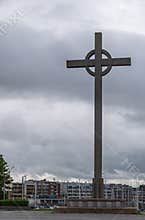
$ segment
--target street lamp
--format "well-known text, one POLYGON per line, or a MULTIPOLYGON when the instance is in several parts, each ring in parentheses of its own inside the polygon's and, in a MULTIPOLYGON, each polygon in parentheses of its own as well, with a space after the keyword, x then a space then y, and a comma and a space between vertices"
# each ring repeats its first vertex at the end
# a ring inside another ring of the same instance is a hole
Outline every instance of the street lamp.
POLYGON ((28 176, 25 175, 23 176, 22 177, 22 201, 24 199, 24 195, 26 200, 26 177, 28 176))

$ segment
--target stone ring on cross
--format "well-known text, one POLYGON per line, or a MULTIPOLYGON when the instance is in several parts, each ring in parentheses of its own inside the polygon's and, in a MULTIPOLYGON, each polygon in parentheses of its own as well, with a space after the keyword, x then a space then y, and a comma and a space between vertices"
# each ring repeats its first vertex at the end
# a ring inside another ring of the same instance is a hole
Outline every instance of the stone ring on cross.
MULTIPOLYGON (((105 55, 107 57, 108 61, 108 65, 105 70, 103 70, 101 75, 104 76, 110 72, 112 68, 112 58, 109 52, 103 49, 102 50, 102 55, 105 55)), ((95 77, 95 71, 91 70, 89 66, 89 62, 91 57, 95 55, 95 50, 92 50, 86 55, 85 59, 86 63, 86 67, 85 68, 87 72, 91 75, 95 77)))

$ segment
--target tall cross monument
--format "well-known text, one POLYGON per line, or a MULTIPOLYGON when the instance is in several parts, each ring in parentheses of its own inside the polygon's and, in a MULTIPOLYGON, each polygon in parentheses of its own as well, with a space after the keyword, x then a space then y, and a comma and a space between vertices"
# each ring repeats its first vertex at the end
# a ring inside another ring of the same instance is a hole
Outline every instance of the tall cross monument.
POLYGON ((85 59, 81 60, 68 60, 67 63, 67 68, 85 68, 88 73, 94 77, 95 87, 95 92, 94 90, 95 95, 94 102, 94 169, 93 188, 93 197, 96 198, 103 198, 104 196, 104 185, 102 175, 102 77, 104 76, 111 71, 113 65, 114 66, 126 66, 131 65, 131 58, 112 58, 109 52, 103 49, 102 48, 102 33, 98 32, 99 33, 95 33, 95 49, 91 50, 86 56, 85 59), (92 56, 94 56, 94 59, 91 59, 92 56), (102 68, 104 67, 105 69, 102 68))

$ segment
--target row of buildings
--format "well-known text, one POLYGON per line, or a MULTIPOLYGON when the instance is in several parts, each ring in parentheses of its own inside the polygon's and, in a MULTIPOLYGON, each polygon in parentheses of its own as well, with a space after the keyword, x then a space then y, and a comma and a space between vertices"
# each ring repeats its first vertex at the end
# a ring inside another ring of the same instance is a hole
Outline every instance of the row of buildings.
MULTIPOLYGON (((92 184, 87 182, 66 182, 52 181, 48 181, 46 179, 42 180, 24 180, 20 183, 13 182, 12 185, 11 189, 9 193, 9 198, 14 200, 17 199, 28 199, 31 206, 38 206, 47 207, 57 205, 64 205, 66 199, 79 199, 92 198, 92 184)), ((145 185, 142 185, 137 188, 128 185, 118 184, 105 184, 104 187, 104 198, 109 199, 124 199, 129 202, 133 201, 138 203, 141 208, 145 208, 145 185)))
POLYGON ((66 182, 48 181, 46 179, 42 180, 30 180, 24 181, 21 183, 12 183, 12 187, 11 191, 9 195, 10 199, 28 199, 31 204, 35 204, 33 205, 36 206, 36 203, 40 205, 48 207, 51 206, 64 204, 66 199, 90 198, 92 197, 92 184, 87 182, 83 183, 77 182, 66 182))

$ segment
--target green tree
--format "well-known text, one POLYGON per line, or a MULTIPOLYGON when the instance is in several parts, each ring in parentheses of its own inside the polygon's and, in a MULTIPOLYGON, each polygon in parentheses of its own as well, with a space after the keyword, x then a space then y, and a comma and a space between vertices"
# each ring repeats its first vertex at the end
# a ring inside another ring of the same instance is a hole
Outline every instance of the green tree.
POLYGON ((8 194, 7 190, 9 185, 10 185, 12 181, 12 177, 10 175, 10 171, 9 167, 7 163, 3 157, 3 155, 0 155, 0 199, 2 199, 7 198, 8 194))

